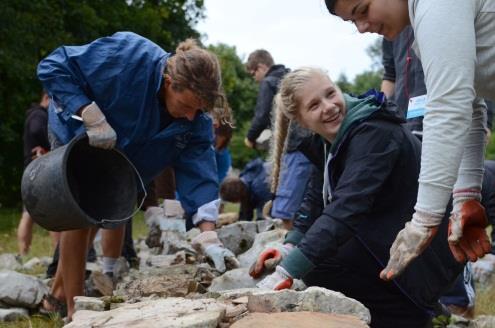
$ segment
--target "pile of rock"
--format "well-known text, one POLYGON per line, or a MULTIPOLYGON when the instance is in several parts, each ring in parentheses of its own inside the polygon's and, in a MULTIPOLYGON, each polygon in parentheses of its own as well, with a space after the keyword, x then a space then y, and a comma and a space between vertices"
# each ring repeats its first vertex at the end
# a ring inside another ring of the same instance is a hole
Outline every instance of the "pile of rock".
POLYGON ((269 220, 254 222, 236 222, 228 224, 224 221, 222 226, 217 229, 218 236, 226 248, 230 249, 239 259, 241 267, 228 271, 222 275, 206 262, 189 243, 199 232, 196 228, 186 233, 183 220, 178 218, 183 214, 175 202, 167 201, 162 207, 151 211, 146 216, 146 221, 150 228, 150 233, 146 240, 138 243, 140 262, 140 271, 132 270, 118 284, 113 294, 118 300, 107 298, 92 298, 82 297, 76 299, 76 313, 69 327, 106 326, 121 326, 137 324, 141 326, 188 327, 250 327, 254 322, 274 324, 267 316, 277 316, 276 320, 280 322, 296 321, 319 323, 323 320, 327 323, 335 322, 335 327, 366 327, 370 320, 369 311, 361 304, 338 293, 319 288, 310 288, 304 291, 291 290, 279 292, 265 291, 255 288, 257 281, 248 276, 248 268, 265 247, 282 242, 286 231, 280 228, 280 222, 269 220))
POLYGON ((74 316, 73 322, 66 327, 86 327, 90 326, 109 327, 131 326, 130 325, 165 327, 251 327, 255 321, 258 327, 274 327, 275 321, 282 327, 292 320, 297 320, 302 328, 305 321, 309 322, 315 327, 325 321, 325 327, 366 327, 370 320, 370 313, 362 304, 339 293, 320 288, 313 287, 303 291, 265 291, 257 289, 240 289, 215 294, 210 292, 201 296, 197 295, 193 298, 175 297, 142 300, 136 303, 121 303, 113 309, 108 311, 103 311, 104 305, 100 299, 93 302, 87 298, 76 299, 76 306, 78 310, 74 316), (289 314, 284 312, 293 312, 289 314))
POLYGON ((30 311, 35 310, 39 305, 44 297, 48 292, 48 288, 40 279, 13 271, 0 271, 0 321, 11 321, 28 317, 30 311))
MULTIPOLYGON (((150 232, 146 240, 137 241, 136 246, 140 260, 139 270, 131 269, 123 258, 119 260, 114 270, 114 281, 102 273, 98 264, 91 264, 86 268, 91 271, 86 290, 97 297, 75 297, 76 311, 72 322, 66 327, 121 327, 125 326, 154 327, 272 327, 323 327, 356 328, 367 327, 371 319, 369 310, 362 304, 337 292, 318 287, 306 288, 302 282, 296 280, 292 290, 270 291, 255 288, 258 281, 249 276, 248 269, 263 249, 283 242, 286 231, 281 228, 281 222, 270 220, 254 222, 229 222, 225 219, 217 230, 219 238, 225 246, 235 254, 240 263, 240 267, 221 274, 202 257, 191 245, 191 241, 199 232, 198 228, 186 232, 182 217, 183 212, 177 202, 167 200, 163 206, 146 213, 146 221, 150 228, 150 232)), ((0 269, 9 269, 0 273, 0 320, 10 320, 28 316, 30 312, 35 312, 42 298, 48 291, 47 286, 39 279, 13 271, 45 263, 49 259, 38 259, 22 265, 13 254, 0 256, 0 269)), ((494 317, 480 317, 473 321, 452 320, 448 327, 495 327, 494 317)))

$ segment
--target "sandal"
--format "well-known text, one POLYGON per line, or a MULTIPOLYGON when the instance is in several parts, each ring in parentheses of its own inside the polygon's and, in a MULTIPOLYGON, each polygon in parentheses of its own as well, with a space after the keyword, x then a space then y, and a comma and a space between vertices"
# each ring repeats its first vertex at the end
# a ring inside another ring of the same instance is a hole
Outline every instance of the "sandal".
POLYGON ((46 294, 43 298, 39 308, 39 313, 44 315, 51 316, 57 314, 62 318, 66 317, 67 315, 67 307, 65 302, 61 301, 56 298, 51 294, 46 294), (44 308, 44 303, 45 301, 52 309, 53 310, 48 310, 44 308))

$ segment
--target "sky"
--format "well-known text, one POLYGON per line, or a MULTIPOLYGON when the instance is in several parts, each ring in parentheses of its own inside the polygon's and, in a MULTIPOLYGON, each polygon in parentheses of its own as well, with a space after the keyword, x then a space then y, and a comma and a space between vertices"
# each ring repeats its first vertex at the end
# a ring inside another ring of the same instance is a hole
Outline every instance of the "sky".
POLYGON ((244 62, 251 51, 261 48, 268 50, 272 55, 276 63, 283 64, 292 69, 303 66, 314 66, 326 69, 334 80, 344 72, 350 79, 371 67, 371 60, 366 53, 365 49, 379 37, 369 34, 359 34, 353 24, 343 21, 339 18, 329 14, 323 0, 252 0, 248 1, 234 0, 205 0, 205 9, 206 19, 198 23, 196 27, 199 32, 206 35, 202 38, 206 45, 224 43, 236 47, 237 53, 244 62))

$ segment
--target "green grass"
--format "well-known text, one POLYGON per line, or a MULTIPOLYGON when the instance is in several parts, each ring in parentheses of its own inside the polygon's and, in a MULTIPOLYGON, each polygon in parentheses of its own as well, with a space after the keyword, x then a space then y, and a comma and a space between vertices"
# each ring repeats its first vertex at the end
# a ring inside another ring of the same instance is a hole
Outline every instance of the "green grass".
POLYGON ((486 158, 491 160, 495 160, 495 133, 492 132, 491 137, 486 149, 486 158))
POLYGON ((224 202, 224 211, 225 213, 229 212, 233 212, 237 213, 238 212, 240 207, 239 204, 228 202, 224 202))
POLYGON ((133 239, 135 240, 141 238, 146 238, 146 237, 148 233, 148 228, 144 221, 144 213, 143 211, 139 211, 133 219, 133 239))
MULTIPOLYGON (((17 236, 17 227, 21 214, 21 209, 0 209, 0 253, 18 253, 17 236)), ((36 225, 33 228, 33 236, 31 248, 29 254, 23 258, 23 261, 27 260, 33 257, 48 256, 52 254, 53 250, 50 237, 48 232, 40 227, 36 225)))
POLYGON ((12 322, 0 322, 0 328, 58 328, 63 327, 63 323, 61 319, 57 316, 53 317, 45 317, 38 315, 33 315, 27 320, 20 320, 12 322))
MULTIPOLYGON (((17 227, 21 214, 21 209, 0 209, 0 254, 5 253, 11 253, 18 254, 17 235, 17 227)), ((34 257, 49 256, 53 255, 53 250, 50 237, 48 232, 36 224, 33 228, 33 236, 31 248, 29 254, 22 258, 24 262, 34 257)), ((147 227, 144 221, 143 212, 139 211, 133 219, 133 238, 146 237, 147 233, 147 227)))

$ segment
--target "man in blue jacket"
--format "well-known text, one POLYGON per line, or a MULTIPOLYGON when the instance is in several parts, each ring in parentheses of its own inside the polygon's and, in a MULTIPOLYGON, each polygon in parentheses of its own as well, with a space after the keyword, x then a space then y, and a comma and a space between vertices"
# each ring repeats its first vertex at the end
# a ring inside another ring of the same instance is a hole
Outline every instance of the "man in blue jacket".
MULTIPOLYGON (((61 46, 38 64, 38 75, 52 99, 49 109, 49 132, 52 138, 52 145, 59 146, 67 143, 74 137, 86 132, 91 146, 103 148, 115 147, 124 152, 137 169, 146 185, 167 166, 174 166, 182 206, 202 232, 195 241, 199 248, 216 263, 233 258, 233 254, 224 248, 214 231, 218 210, 218 188, 211 119, 205 112, 211 112, 216 102, 226 100, 221 90, 221 75, 218 61, 215 55, 198 47, 194 40, 187 40, 179 44, 174 54, 168 53, 146 38, 130 32, 119 32, 109 37, 104 37, 82 46, 61 46)), ((73 296, 83 295, 84 270, 86 247, 91 239, 91 228, 62 232, 60 243, 60 264, 53 284, 52 293, 43 304, 44 310, 58 310, 60 303, 66 300, 69 320, 74 312, 73 296)), ((107 230, 104 236, 104 271, 109 272, 121 250, 124 230, 122 226, 114 230, 107 230)), ((220 119, 230 120, 229 106, 222 106, 227 110, 214 112, 220 119)))

